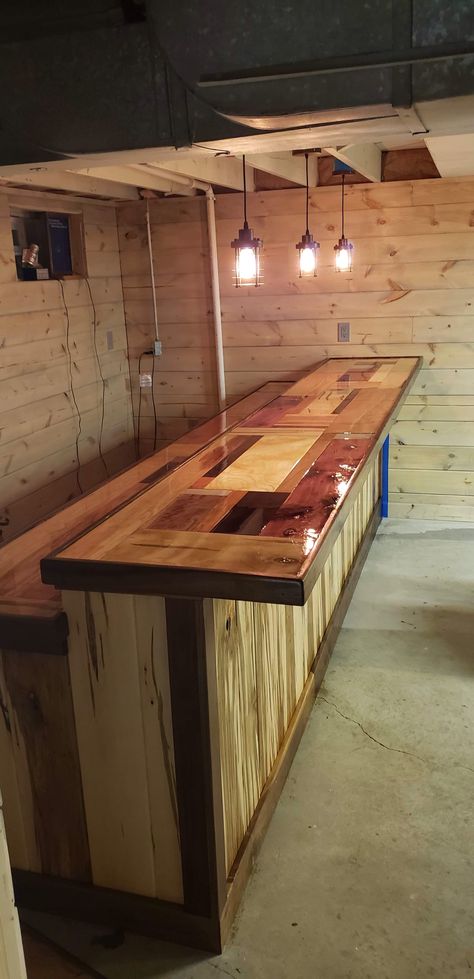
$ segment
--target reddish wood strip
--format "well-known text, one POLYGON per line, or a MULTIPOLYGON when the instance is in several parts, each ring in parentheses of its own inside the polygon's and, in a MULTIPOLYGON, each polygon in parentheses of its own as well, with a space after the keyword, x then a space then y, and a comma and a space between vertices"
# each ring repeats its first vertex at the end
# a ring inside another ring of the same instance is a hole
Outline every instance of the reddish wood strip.
POLYGON ((366 457, 374 441, 373 437, 352 442, 344 439, 334 440, 311 467, 283 505, 261 531, 261 536, 303 538, 312 548, 317 540, 326 522, 336 507, 340 506, 349 492, 351 481, 359 466, 366 457))
POLYGON ((282 396, 277 398, 274 402, 251 415, 242 423, 242 427, 266 427, 270 428, 276 424, 281 417, 285 415, 288 411, 294 410, 304 399, 300 397, 288 397, 282 396))

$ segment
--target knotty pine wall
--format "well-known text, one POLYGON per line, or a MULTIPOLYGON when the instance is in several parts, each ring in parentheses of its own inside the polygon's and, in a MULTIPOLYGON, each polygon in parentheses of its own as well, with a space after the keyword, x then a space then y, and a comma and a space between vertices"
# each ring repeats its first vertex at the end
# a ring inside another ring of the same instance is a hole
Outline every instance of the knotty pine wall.
MULTIPOLYGON (((314 280, 298 279, 295 244, 304 229, 304 190, 263 191, 249 195, 248 208, 250 225, 264 240, 264 283, 262 287, 236 290, 232 282, 232 255, 229 243, 242 223, 241 195, 224 194, 216 202, 228 400, 234 400, 266 381, 294 377, 324 357, 355 355, 422 355, 425 363, 393 431, 391 462, 391 515, 474 520, 474 179, 454 179, 439 179, 352 185, 346 190, 347 234, 355 242, 354 269, 349 276, 333 272, 333 246, 339 235, 340 190, 336 187, 320 187, 311 192, 311 230, 321 243, 319 276, 314 280), (337 321, 351 322, 351 344, 337 344, 337 321)), ((155 275, 163 357, 157 362, 155 384, 160 439, 175 438, 203 416, 216 410, 212 327, 205 202, 202 197, 150 201, 155 275)), ((133 358, 135 415, 137 410, 136 354, 153 340, 153 314, 147 250, 144 204, 119 209, 119 229, 127 327, 133 358)), ((144 398, 148 439, 151 433, 150 396, 144 398)))
POLYGON ((85 279, 75 278, 64 281, 64 293, 69 315, 69 339, 72 383, 81 419, 81 433, 72 394, 66 338, 67 318, 58 281, 22 282, 17 280, 10 223, 10 205, 34 209, 82 212, 88 277, 97 314, 97 347, 106 390, 102 443, 107 468, 110 474, 133 460, 134 452, 129 371, 115 207, 47 196, 0 192, 0 200, 0 540, 6 540, 80 493, 106 478, 98 447, 102 413, 102 382, 93 343, 93 308, 85 279))
MULTIPOLYGON (((155 401, 158 420, 157 437, 159 446, 182 435, 204 418, 211 416, 218 411, 213 332, 211 290, 205 197, 154 200, 149 202, 155 284, 158 305, 159 335, 163 345, 163 354, 155 363, 155 401)), ((137 433, 139 406, 138 359, 141 352, 153 345, 155 330, 146 218, 146 202, 118 207, 118 227, 135 424, 137 433)), ((140 448, 142 455, 152 449, 154 433, 153 405, 150 393, 144 388, 141 397, 140 448)), ((143 357, 142 372, 151 372, 153 358, 143 357)))

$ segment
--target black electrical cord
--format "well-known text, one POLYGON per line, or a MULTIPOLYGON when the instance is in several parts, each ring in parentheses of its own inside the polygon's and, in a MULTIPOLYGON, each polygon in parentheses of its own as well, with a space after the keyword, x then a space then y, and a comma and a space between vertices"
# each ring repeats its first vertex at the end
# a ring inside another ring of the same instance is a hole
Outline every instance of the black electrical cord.
POLYGON ((245 160, 246 158, 244 154, 242 157, 243 173, 243 192, 244 214, 244 228, 247 228, 247 199, 246 176, 246 169, 245 160))
POLYGON ((151 393, 153 409, 154 417, 154 432, 153 451, 155 451, 157 442, 157 413, 155 399, 154 383, 155 375, 155 357, 153 354, 152 367, 152 382, 151 393))
POLYGON ((309 235, 309 182, 308 159, 308 154, 306 151, 305 156, 305 161, 306 183, 306 235, 309 235))
POLYGON ((140 449, 141 412, 142 410, 142 387, 140 383, 142 358, 145 356, 153 356, 151 395, 154 415, 154 437, 153 452, 156 448, 157 438, 157 415, 154 391, 155 361, 154 351, 150 349, 147 349, 140 354, 138 363, 139 383, 139 402, 137 428, 137 457, 139 457, 140 449))
POLYGON ((345 178, 345 174, 343 171, 342 175, 341 192, 342 196, 341 203, 341 207, 342 229, 342 238, 346 237, 345 236, 344 229, 345 218, 344 209, 344 192, 345 178))
POLYGON ((104 425, 105 411, 105 390, 106 386, 99 355, 97 343, 97 313, 90 284, 88 277, 84 277, 88 289, 93 312, 93 342, 95 353, 96 361, 100 377, 102 387, 101 410, 101 414, 98 443, 99 457, 103 465, 107 478, 109 478, 110 474, 102 450, 102 442, 104 425))
POLYGON ((65 299, 63 282, 59 278, 59 282, 66 318, 66 345, 68 357, 68 367, 70 391, 76 411, 78 425, 77 428, 75 444, 76 448, 77 467, 76 472, 76 478, 79 491, 82 494, 84 490, 81 484, 80 477, 80 470, 81 466, 79 452, 79 442, 82 432, 82 421, 74 389, 72 371, 72 358, 69 341, 70 333, 70 322, 69 311, 65 299))
POLYGON ((141 457, 140 456, 140 441, 141 419, 142 397, 141 372, 141 364, 143 356, 145 356, 146 352, 142 352, 139 357, 138 366, 139 394, 138 416, 137 427, 137 458, 141 457))

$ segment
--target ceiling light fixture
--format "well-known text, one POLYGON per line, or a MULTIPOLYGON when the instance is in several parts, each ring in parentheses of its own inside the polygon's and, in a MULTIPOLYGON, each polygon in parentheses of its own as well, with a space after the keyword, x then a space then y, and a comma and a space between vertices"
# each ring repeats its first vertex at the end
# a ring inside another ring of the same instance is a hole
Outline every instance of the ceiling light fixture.
POLYGON ((335 268, 337 272, 352 271, 352 259, 353 245, 345 236, 344 219, 345 215, 344 210, 344 197, 345 171, 342 172, 341 191, 341 236, 337 245, 334 246, 335 256, 335 268))
POLYGON ((243 228, 239 229, 238 237, 231 242, 231 246, 235 251, 235 287, 246 286, 257 286, 261 284, 261 252, 263 245, 262 239, 254 238, 247 221, 247 200, 246 177, 245 154, 242 158, 243 166, 243 189, 244 221, 243 228))
POLYGON ((299 277, 312 275, 316 277, 317 263, 317 252, 320 246, 319 242, 315 241, 312 235, 309 231, 309 188, 308 165, 308 154, 306 151, 305 156, 306 178, 306 230, 301 239, 296 246, 299 252, 299 277))

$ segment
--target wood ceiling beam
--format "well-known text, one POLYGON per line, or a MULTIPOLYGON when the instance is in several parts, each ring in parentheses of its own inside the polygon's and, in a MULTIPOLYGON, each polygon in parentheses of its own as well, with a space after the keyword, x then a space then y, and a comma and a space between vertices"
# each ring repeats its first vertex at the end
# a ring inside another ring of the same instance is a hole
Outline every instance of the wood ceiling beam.
MULTIPOLYGON (((270 153, 268 154, 253 154, 245 158, 255 169, 260 170, 304 186, 306 182, 304 155, 300 154, 296 156, 289 153, 270 153)), ((318 181, 318 167, 316 154, 310 153, 308 160, 309 185, 315 187, 318 181)))
POLYGON ((161 176, 145 166, 137 165, 127 166, 102 166, 95 168, 89 168, 78 171, 81 175, 110 181, 128 186, 132 184, 140 188, 171 194, 190 196, 195 196, 196 190, 174 182, 165 176, 161 176))
MULTIPOLYGON (((220 156, 211 155, 189 156, 178 153, 175 158, 154 162, 147 165, 151 168, 166 169, 166 171, 172 172, 213 185, 221 186, 239 191, 243 191, 243 171, 241 158, 224 155, 220 156)), ((253 169, 247 160, 246 171, 247 190, 251 191, 255 188, 253 169)))
POLYGON ((58 190, 90 197, 98 196, 99 197, 120 200, 134 200, 139 199, 136 182, 119 182, 107 179, 102 176, 85 175, 74 171, 64 170, 53 170, 21 171, 4 175, 0 170, 0 179, 2 183, 14 184, 29 188, 49 190, 58 190))
POLYGON ((441 176, 448 177, 470 176, 474 175, 474 134, 469 134, 425 138, 426 146, 441 176))
POLYGON ((373 182, 380 182, 381 178, 382 156, 380 148, 374 143, 357 144, 347 145, 340 148, 325 147, 326 151, 333 156, 349 166, 357 172, 373 182))

